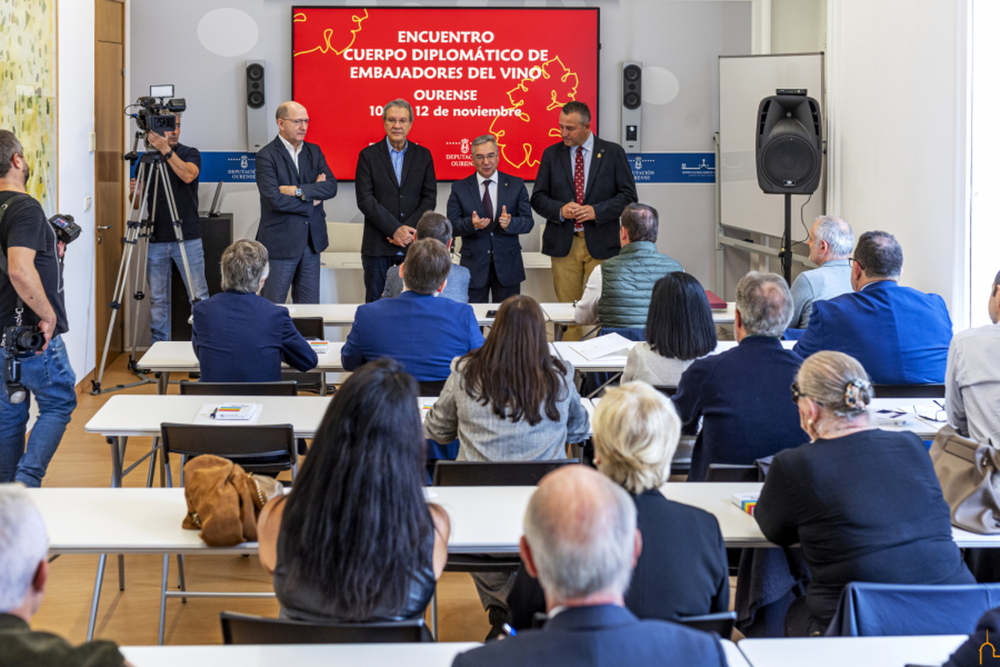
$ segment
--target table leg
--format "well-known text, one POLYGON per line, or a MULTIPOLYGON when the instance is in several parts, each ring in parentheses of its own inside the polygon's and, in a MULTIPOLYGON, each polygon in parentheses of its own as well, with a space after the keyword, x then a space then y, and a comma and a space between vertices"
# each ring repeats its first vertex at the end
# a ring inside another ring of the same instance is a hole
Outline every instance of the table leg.
POLYGON ((437 588, 435 585, 435 591, 431 599, 430 603, 431 625, 431 629, 434 636, 434 640, 438 642, 438 616, 437 593, 437 588))
POLYGON ((166 597, 168 582, 169 558, 169 554, 163 554, 160 609, 158 637, 158 645, 162 646, 164 642, 165 612, 166 597))
POLYGON ((565 326, 560 323, 554 321, 554 341, 562 341, 565 330, 565 326))
POLYGON ((105 438, 111 449, 112 469, 112 475, 111 488, 120 488, 122 484, 122 454, 120 446, 120 438, 115 436, 105 438))
POLYGON ((124 554, 119 554, 117 558, 118 560, 119 586, 121 591, 125 590, 124 554))
POLYGON ((87 633, 87 641, 89 642, 93 640, 97 614, 107 555, 102 553, 99 557, 98 569, 96 575, 87 633))
POLYGON ((165 372, 158 373, 157 382, 157 388, 158 394, 162 395, 167 393, 167 389, 169 385, 169 372, 165 372))

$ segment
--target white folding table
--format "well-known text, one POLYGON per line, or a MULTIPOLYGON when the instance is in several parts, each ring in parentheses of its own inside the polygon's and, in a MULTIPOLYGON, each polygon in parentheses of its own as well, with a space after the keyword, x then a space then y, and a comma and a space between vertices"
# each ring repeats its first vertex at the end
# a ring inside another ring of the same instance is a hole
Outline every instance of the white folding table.
MULTIPOLYGON (((324 325, 331 326, 349 327, 353 324, 357 308, 362 304, 282 304, 289 309, 292 318, 307 317, 323 317, 324 325)), ((470 304, 474 310, 479 326, 491 326, 494 318, 486 313, 499 308, 499 304, 470 304)))
POLYGON ((742 639, 737 646, 753 667, 800 667, 805 664, 814 667, 900 667, 910 664, 921 665, 941 665, 968 637, 964 635, 942 635, 938 636, 864 637, 825 637, 762 639, 742 639))
MULTIPOLYGON (((572 303, 562 302, 544 303, 540 304, 547 319, 555 324, 555 337, 557 341, 561 340, 564 327, 575 325, 575 307, 572 303)), ((716 325, 731 324, 735 323, 735 302, 728 302, 725 310, 712 310, 713 321, 716 325)))
POLYGON ((227 665, 240 665, 244 667, 267 667, 292 664, 298 667, 396 667, 403 665, 410 667, 449 667, 457 654, 481 646, 475 642, 449 643, 347 644, 190 646, 149 646, 119 647, 125 658, 138 667, 217 667, 227 665))

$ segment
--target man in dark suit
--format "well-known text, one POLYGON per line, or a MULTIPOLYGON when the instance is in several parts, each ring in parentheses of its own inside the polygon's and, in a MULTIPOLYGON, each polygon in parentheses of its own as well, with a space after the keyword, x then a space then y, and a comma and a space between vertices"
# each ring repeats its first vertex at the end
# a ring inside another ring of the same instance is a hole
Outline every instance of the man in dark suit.
POLYGON ((807 329, 793 350, 804 358, 820 350, 833 350, 845 353, 860 361, 874 383, 888 384, 944 383, 948 351, 952 336, 952 325, 946 305, 942 297, 899 285, 903 261, 902 248, 892 235, 882 231, 871 231, 861 235, 854 252, 851 270, 851 282, 854 292, 814 304, 807 329))
POLYGON ((402 99, 396 99, 385 105, 383 115, 386 137, 362 150, 359 155, 355 180, 358 207, 365 217, 361 252, 367 303, 381 299, 388 269, 403 262, 405 248, 414 240, 415 227, 422 214, 436 207, 436 180, 432 156, 428 149, 406 139, 413 122, 413 112, 409 103, 402 99))
POLYGON ((256 237, 268 250, 270 258, 270 275, 262 294, 274 303, 285 303, 291 285, 293 303, 319 303, 320 253, 328 246, 328 239, 323 201, 334 198, 337 191, 337 183, 319 146, 304 142, 309 122, 306 108, 291 100, 280 105, 276 113, 279 135, 256 154, 256 177, 261 203, 261 217, 256 237))
POLYGON ((547 221, 542 240, 542 253, 551 257, 555 292, 560 302, 574 302, 580 298, 592 270, 603 260, 617 255, 621 248, 618 233, 620 216, 628 204, 637 202, 637 194, 632 171, 623 148, 617 144, 599 139, 590 132, 590 111, 586 104, 574 101, 565 105, 559 117, 559 126, 563 141, 547 148, 543 153, 531 198, 531 206, 547 221))
POLYGON ((544 477, 528 504, 520 546, 521 557, 528 572, 538 578, 544 591, 549 619, 541 630, 525 630, 515 636, 457 655, 452 667, 488 667, 506 665, 557 667, 564 665, 588 665, 596 667, 662 665, 678 664, 693 667, 723 667, 727 664, 717 636, 660 620, 640 620, 624 607, 624 593, 642 546, 635 506, 626 491, 604 476, 585 466, 567 465, 544 477))
POLYGON ((317 354, 297 330, 287 308, 272 303, 258 294, 268 278, 268 251, 259 242, 242 239, 237 241, 225 250, 221 259, 222 285, 224 291, 193 305, 192 343, 199 362, 202 382, 272 382, 281 380, 281 361, 286 362, 301 373, 316 367, 317 354))
POLYGON ((451 265, 450 253, 438 240, 427 238, 411 243, 403 269, 404 292, 394 299, 383 299, 358 307, 351 330, 342 349, 341 356, 345 370, 352 371, 367 362, 383 357, 389 357, 403 364, 405 370, 419 382, 442 382, 448 378, 452 360, 482 346, 484 341, 471 306, 445 298, 437 298, 445 286, 451 265))
POLYGON ((750 272, 737 284, 735 334, 738 346, 730 350, 695 360, 684 372, 673 400, 685 428, 696 429, 700 420, 702 425, 693 450, 688 481, 703 481, 710 463, 750 465, 757 459, 772 455, 783 449, 800 445, 809 439, 800 427, 798 408, 789 400, 789 390, 802 360, 793 352, 782 348, 780 339, 792 316, 794 305, 787 283, 778 274, 750 272))
POLYGON ((488 303, 492 292, 492 303, 500 303, 508 297, 520 293, 520 284, 526 279, 518 235, 530 232, 534 223, 527 191, 522 179, 497 171, 499 152, 494 135, 487 134, 477 137, 472 144, 472 158, 477 172, 465 179, 453 183, 447 209, 455 234, 462 237, 461 264, 470 270, 469 302, 474 303, 488 303))

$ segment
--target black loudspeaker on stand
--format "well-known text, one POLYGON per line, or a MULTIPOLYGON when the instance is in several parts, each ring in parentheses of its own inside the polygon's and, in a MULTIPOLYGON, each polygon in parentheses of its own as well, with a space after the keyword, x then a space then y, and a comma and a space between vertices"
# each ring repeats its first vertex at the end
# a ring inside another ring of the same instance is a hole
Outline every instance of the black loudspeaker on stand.
POLYGON ((787 282, 791 283, 792 250, 791 227, 791 195, 796 194, 812 194, 817 188, 821 179, 823 153, 821 107, 815 99, 808 97, 806 89, 778 89, 775 95, 762 100, 758 109, 756 132, 756 165, 759 186, 765 194, 784 194, 784 233, 781 252, 782 272, 787 282))

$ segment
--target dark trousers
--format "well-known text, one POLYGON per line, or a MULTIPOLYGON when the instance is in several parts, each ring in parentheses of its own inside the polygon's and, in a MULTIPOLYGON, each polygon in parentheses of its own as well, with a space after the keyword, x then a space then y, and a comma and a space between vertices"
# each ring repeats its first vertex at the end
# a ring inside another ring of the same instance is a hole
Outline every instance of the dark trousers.
POLYGON ((362 254, 363 277, 365 286, 365 299, 367 304, 380 299, 384 291, 387 273, 390 267, 403 263, 405 256, 401 254, 393 256, 374 256, 362 254))
POLYGON ((470 285, 468 292, 469 299, 469 303, 501 303, 507 298, 514 295, 520 294, 520 283, 510 286, 505 286, 501 285, 497 277, 492 256, 491 255, 488 278, 486 284, 482 287, 475 288, 470 285), (492 291, 492 300, 489 298, 492 291))
POLYGON ((314 251, 308 244, 302 256, 295 259, 270 259, 269 264, 269 273, 261 293, 262 296, 275 303, 281 304, 285 303, 291 286, 293 303, 316 304, 320 303, 320 253, 314 251))

